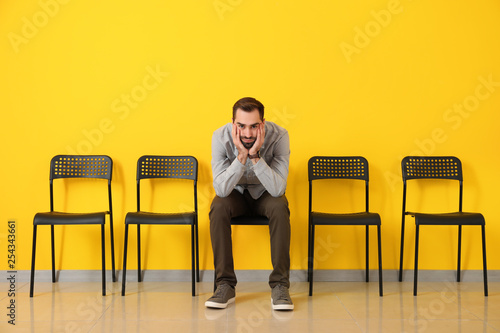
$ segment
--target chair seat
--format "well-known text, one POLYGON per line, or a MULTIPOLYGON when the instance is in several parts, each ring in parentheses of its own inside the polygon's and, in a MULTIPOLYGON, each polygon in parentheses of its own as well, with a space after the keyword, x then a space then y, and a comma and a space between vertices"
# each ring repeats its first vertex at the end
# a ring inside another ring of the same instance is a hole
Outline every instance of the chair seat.
POLYGON ((196 212, 174 213, 161 213, 145 212, 142 211, 138 212, 131 212, 127 213, 125 220, 125 224, 154 224, 187 225, 191 225, 195 223, 196 216, 196 212))
POLYGON ((248 215, 245 215, 241 216, 235 217, 231 219, 231 224, 234 225, 269 225, 269 221, 267 217, 259 215, 250 216, 248 215))
POLYGON ((378 213, 363 212, 355 213, 346 213, 342 214, 328 213, 311 212, 310 216, 311 218, 311 223, 315 225, 381 225, 381 221, 380 217, 378 213))
POLYGON ((108 212, 81 213, 50 212, 45 212, 43 213, 37 213, 34 218, 34 225, 68 225, 73 224, 77 225, 96 224, 105 224, 105 217, 108 212))
POLYGON ((415 217, 415 223, 418 225, 485 225, 485 219, 481 213, 459 212, 434 214, 422 213, 407 212, 406 214, 415 217))

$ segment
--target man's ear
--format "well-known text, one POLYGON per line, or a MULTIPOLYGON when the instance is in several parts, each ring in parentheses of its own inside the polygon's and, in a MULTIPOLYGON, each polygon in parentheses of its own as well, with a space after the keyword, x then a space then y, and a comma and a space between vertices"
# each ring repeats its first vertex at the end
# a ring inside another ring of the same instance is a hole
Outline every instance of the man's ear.
POLYGON ((234 124, 234 118, 230 118, 232 119, 232 123, 234 124))

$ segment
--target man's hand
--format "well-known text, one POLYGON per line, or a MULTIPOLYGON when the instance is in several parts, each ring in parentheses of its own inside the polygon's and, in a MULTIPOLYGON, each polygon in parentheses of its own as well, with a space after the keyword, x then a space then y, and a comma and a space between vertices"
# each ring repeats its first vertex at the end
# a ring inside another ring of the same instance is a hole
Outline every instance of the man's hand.
MULTIPOLYGON (((261 124, 260 122, 257 132, 256 140, 254 144, 250 149, 249 151, 249 155, 252 155, 257 154, 258 150, 259 152, 265 140, 265 122, 264 120, 261 124)), ((259 158, 255 158, 257 159, 251 159, 254 164, 258 162, 259 158)))
POLYGON ((240 134, 241 136, 240 130, 235 123, 233 123, 232 132, 232 134, 233 142, 236 147, 238 151, 238 155, 237 157, 240 162, 244 165, 246 162, 249 153, 248 149, 244 147, 243 143, 241 141, 240 134))

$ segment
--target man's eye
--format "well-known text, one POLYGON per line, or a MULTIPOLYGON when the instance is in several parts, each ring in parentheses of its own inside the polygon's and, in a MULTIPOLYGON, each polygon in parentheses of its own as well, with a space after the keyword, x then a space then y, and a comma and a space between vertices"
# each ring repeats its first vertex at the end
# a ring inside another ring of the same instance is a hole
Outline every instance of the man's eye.
POLYGON ((252 125, 253 130, 254 129, 258 127, 257 125, 252 125))
POLYGON ((237 126, 239 126, 239 128, 244 128, 244 125, 241 124, 237 126))

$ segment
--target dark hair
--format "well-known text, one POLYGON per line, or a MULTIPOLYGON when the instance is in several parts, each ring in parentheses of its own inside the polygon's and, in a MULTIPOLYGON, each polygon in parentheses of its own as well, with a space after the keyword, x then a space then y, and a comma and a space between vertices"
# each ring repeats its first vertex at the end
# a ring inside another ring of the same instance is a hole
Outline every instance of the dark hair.
POLYGON ((237 110, 240 109, 247 112, 250 112, 256 109, 259 111, 260 119, 263 120, 264 118, 264 105, 259 101, 254 98, 250 97, 245 97, 240 99, 234 104, 233 109, 233 119, 235 119, 236 113, 237 110))

